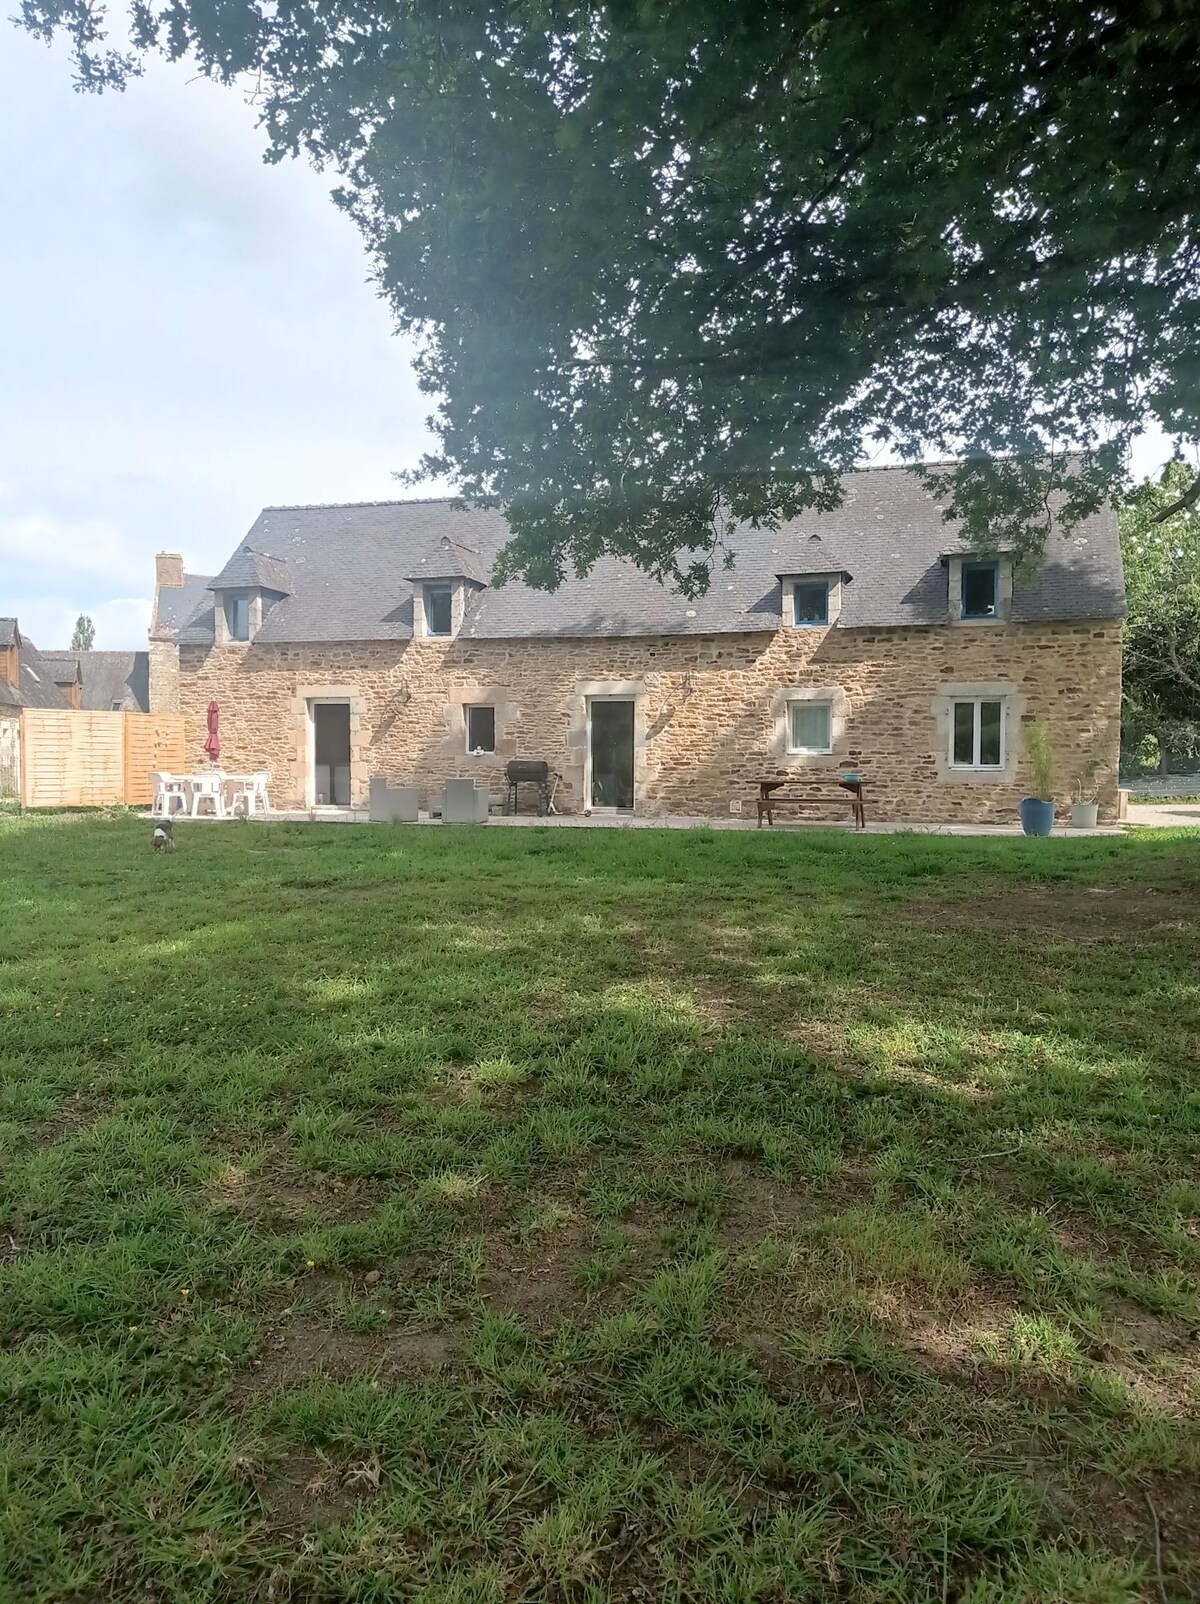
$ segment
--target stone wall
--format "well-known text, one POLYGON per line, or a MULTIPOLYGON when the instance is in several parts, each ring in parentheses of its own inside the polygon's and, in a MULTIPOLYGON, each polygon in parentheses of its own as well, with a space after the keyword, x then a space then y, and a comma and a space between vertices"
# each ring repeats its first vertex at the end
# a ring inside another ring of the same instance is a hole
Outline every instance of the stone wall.
POLYGON ((1101 795, 1105 816, 1114 813, 1120 712, 1121 625, 1115 621, 856 630, 807 628, 729 636, 527 641, 415 640, 407 643, 298 646, 254 644, 180 649, 180 694, 191 763, 204 767, 205 712, 211 697, 221 703, 222 764, 231 771, 271 769, 275 807, 311 806, 309 706, 314 698, 345 699, 352 704, 352 800, 363 807, 371 774, 418 785, 426 807, 447 776, 478 776, 500 797, 509 757, 545 758, 564 775, 559 797, 563 812, 583 807, 588 697, 610 695, 634 698, 636 804, 640 812, 753 816, 758 778, 767 774, 790 774, 809 782, 821 815, 842 819, 849 809, 835 779, 848 766, 864 772, 870 818, 895 821, 1011 822, 1025 789, 1019 727, 1034 716, 1047 722, 1061 762, 1060 798, 1066 802, 1072 778, 1095 753, 1107 768, 1101 795), (1007 761, 1002 773, 952 771, 948 762, 950 703, 955 695, 1000 695, 1007 705, 1007 761), (828 757, 786 755, 787 696, 819 692, 834 702, 834 752, 828 757), (467 756, 463 708, 472 703, 496 706, 495 756, 467 756))
POLYGON ((180 712, 180 650, 174 641, 156 640, 152 638, 149 643, 148 658, 148 687, 149 711, 153 713, 180 712))

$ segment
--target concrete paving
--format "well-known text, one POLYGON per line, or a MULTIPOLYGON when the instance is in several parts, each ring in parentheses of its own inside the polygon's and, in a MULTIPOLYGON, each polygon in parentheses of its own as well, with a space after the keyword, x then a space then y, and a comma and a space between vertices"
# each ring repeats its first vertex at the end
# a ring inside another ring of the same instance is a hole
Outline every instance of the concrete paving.
MULTIPOLYGON (((489 825, 523 828, 589 829, 673 829, 758 830, 757 819, 733 816, 716 817, 677 815, 649 816, 595 812, 590 815, 570 814, 548 816, 490 814, 489 825)), ((869 823, 864 834, 886 835, 908 833, 939 835, 1012 837, 1021 835, 1019 824, 986 825, 974 824, 939 824, 917 821, 869 823)), ((365 823, 370 821, 365 811, 344 809, 278 810, 267 817, 274 822, 365 823)), ((763 833, 815 829, 855 833, 850 821, 801 820, 794 819, 763 827, 763 833)), ((1059 826, 1054 834, 1074 838, 1122 835, 1122 825, 1105 825, 1089 831, 1059 826)), ((418 825, 440 825, 441 821, 422 814, 418 825)), ((204 815, 204 822, 229 822, 214 820, 204 815)), ((1138 814, 1155 810, 1138 808, 1138 814)))
POLYGON ((1154 828, 1200 828, 1200 803, 1162 802, 1139 804, 1131 800, 1127 814, 1126 825, 1154 828))

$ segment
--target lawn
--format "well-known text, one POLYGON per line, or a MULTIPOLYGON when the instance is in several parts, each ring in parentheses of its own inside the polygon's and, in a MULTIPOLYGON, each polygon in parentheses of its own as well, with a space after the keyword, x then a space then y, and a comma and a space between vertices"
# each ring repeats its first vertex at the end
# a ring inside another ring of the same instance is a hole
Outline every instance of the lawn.
POLYGON ((7 821, 0 834, 0 1599, 11 1601, 611 1601, 1160 1601, 1200 1590, 1200 846, 1169 835, 1042 842, 766 833, 182 825, 174 855, 153 857, 140 821, 7 821))

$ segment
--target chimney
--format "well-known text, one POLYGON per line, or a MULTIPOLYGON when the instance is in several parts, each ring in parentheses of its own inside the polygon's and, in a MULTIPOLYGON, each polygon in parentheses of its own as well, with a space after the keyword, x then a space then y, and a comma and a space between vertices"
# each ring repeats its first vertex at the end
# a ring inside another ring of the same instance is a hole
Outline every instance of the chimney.
POLYGON ((165 588, 181 588, 184 583, 184 571, 182 555, 160 551, 155 557, 156 573, 156 587, 160 589, 165 588))

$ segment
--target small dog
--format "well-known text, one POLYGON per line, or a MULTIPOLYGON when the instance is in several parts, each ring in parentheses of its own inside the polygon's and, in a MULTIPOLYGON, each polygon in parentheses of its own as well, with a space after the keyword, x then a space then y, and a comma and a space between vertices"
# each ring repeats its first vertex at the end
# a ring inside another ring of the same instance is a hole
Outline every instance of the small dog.
POLYGON ((163 818, 156 821, 152 837, 152 848, 153 852, 173 851, 175 845, 173 835, 173 821, 169 818, 163 818))

